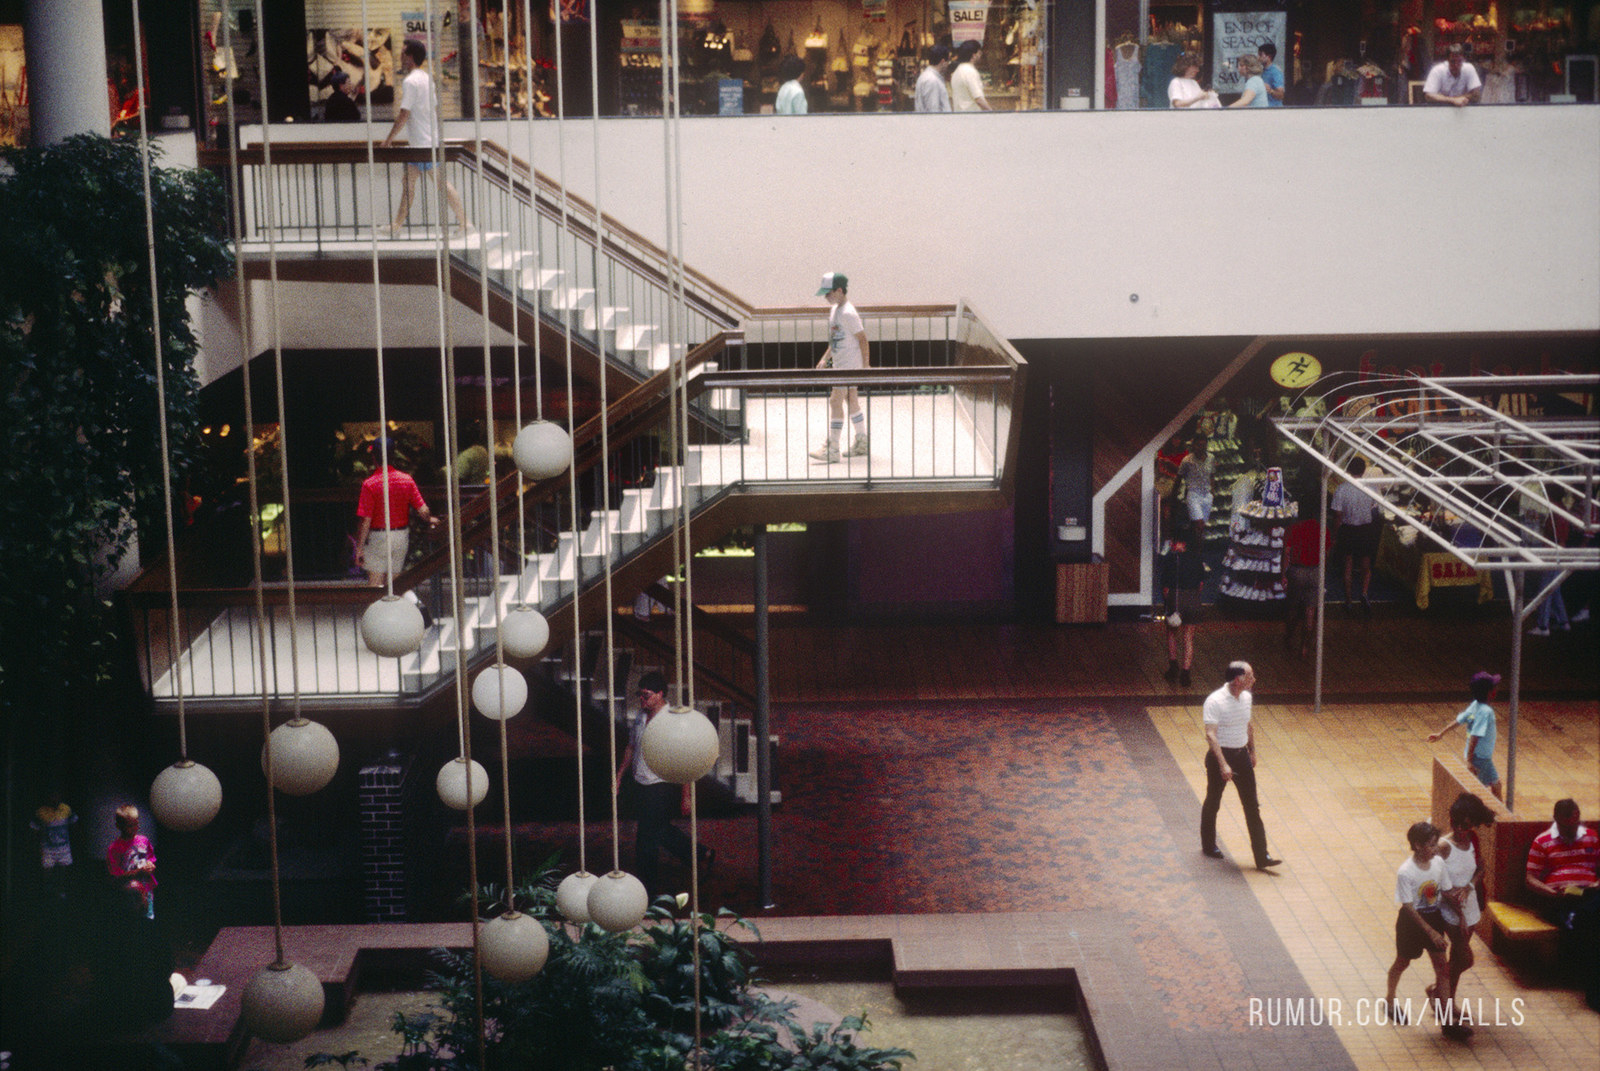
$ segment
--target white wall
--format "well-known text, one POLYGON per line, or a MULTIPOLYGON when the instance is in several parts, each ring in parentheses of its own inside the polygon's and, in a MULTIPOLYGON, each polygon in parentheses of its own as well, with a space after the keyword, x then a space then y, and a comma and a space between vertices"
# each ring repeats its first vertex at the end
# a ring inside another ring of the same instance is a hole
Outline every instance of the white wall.
MULTIPOLYGON (((1294 109, 1206 113, 1138 112, 704 118, 681 121, 686 261, 758 306, 808 304, 822 270, 847 271, 859 304, 945 302, 964 296, 1010 338, 1600 330, 1600 106, 1523 106, 1469 108, 1294 109)), ((603 209, 658 243, 664 233, 663 127, 660 121, 615 119, 599 123, 603 209)), ((567 182, 576 194, 593 197, 593 123, 575 119, 565 125, 567 182)), ((529 158, 527 123, 484 123, 484 137, 529 158)), ((535 123, 534 165, 555 177, 557 123, 535 123)), ((336 127, 275 129, 277 138, 329 139, 336 127)), ((449 124, 451 137, 471 137, 472 123, 449 124)))

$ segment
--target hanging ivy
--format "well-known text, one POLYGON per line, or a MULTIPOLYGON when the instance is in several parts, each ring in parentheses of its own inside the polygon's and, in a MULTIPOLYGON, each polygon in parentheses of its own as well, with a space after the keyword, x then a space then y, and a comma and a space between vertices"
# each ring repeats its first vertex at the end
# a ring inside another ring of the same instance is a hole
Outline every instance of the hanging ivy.
MULTIPOLYGON (((0 158, 0 466, 0 705, 6 715, 52 713, 63 692, 104 678, 113 648, 110 606, 98 586, 121 563, 138 531, 147 557, 159 556, 164 540, 162 472, 141 154, 136 143, 80 134, 54 147, 4 150, 0 158)), ((198 350, 184 301, 232 273, 221 185, 215 176, 201 170, 156 168, 151 180, 167 410, 173 462, 180 474, 197 452, 197 381, 192 364, 198 350)))

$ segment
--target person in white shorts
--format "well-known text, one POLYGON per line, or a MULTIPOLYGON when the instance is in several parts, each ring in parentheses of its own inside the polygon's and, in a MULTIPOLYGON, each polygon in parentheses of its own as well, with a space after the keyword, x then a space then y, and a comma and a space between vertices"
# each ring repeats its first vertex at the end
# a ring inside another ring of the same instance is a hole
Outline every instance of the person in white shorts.
MULTIPOLYGON (((829 346, 816 366, 820 369, 857 370, 869 367, 869 347, 860 316, 847 297, 848 279, 843 273, 830 272, 822 275, 817 296, 825 296, 832 306, 828 319, 829 346)), ((847 405, 854 434, 853 442, 848 452, 848 456, 867 456, 869 452, 866 418, 857 387, 833 387, 829 396, 830 423, 826 443, 808 456, 819 462, 832 463, 842 459, 840 447, 847 405)))

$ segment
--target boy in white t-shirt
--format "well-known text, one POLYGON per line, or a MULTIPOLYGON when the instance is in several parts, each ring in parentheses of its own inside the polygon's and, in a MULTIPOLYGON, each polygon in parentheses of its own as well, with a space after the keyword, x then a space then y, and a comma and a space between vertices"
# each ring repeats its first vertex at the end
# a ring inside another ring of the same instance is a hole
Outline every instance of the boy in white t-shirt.
POLYGON ((1396 1023, 1403 1025, 1406 1020, 1405 1012, 1395 999, 1398 982, 1412 960, 1427 952, 1434 970, 1435 981, 1431 991, 1440 1015, 1441 1026, 1447 1036, 1464 1037, 1471 1033, 1470 1028, 1453 1022, 1454 1005, 1450 987, 1450 971, 1447 956, 1449 926, 1443 915, 1445 894, 1451 887, 1447 866, 1439 853, 1440 831, 1428 822, 1417 822, 1408 829, 1407 838, 1413 853, 1397 868, 1395 899, 1400 906, 1395 925, 1397 955, 1388 972, 1386 997, 1396 1023))
MULTIPOLYGON (((406 132, 409 147, 430 149, 439 145, 437 107, 432 79, 426 68, 427 48, 420 40, 407 39, 402 50, 403 79, 400 106, 392 127, 380 147, 388 148, 403 128, 406 132)), ((472 229, 459 193, 432 160, 404 164, 404 185, 393 223, 379 231, 397 235, 406 224, 419 177, 429 171, 435 171, 440 192, 450 205, 461 233, 465 234, 472 229)))
MULTIPOLYGON (((825 296, 832 306, 828 318, 829 346, 818 363, 818 369, 859 370, 870 367, 868 340, 859 314, 847 297, 848 277, 841 272, 827 272, 822 277, 816 296, 825 296)), ((847 456, 867 456, 869 452, 866 417, 856 386, 831 388, 829 396, 830 425, 825 445, 808 455, 817 462, 832 463, 842 460, 840 446, 847 405, 855 438, 847 456)))

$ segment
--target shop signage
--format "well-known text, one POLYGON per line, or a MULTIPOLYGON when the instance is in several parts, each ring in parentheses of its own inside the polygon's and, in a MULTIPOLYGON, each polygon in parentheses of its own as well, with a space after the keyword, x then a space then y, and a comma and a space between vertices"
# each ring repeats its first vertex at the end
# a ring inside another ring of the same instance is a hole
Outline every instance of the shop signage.
POLYGON ((661 49, 660 24, 654 21, 626 20, 622 21, 622 33, 621 52, 626 53, 659 53, 661 49))
POLYGON ((1309 354, 1300 352, 1284 353, 1274 361, 1270 368, 1270 375, 1274 382, 1283 387, 1291 389, 1301 389, 1314 383, 1321 377, 1321 365, 1317 358, 1309 354))
POLYGON ((1281 11, 1260 12, 1218 12, 1213 15, 1214 46, 1213 51, 1213 87, 1217 93, 1240 93, 1244 89, 1235 63, 1240 56, 1255 55, 1260 44, 1270 41, 1276 46, 1280 69, 1286 61, 1285 13, 1281 11))
POLYGON ((707 25, 712 22, 715 11, 714 0, 679 0, 679 22, 683 25, 707 25))
POLYGON ((969 40, 982 42, 985 34, 989 4, 989 0, 948 0, 948 11, 951 28, 952 40, 956 45, 969 40))
MULTIPOLYGON (((430 31, 427 12, 401 13, 405 40, 418 40, 427 48, 431 59, 430 67, 434 75, 444 81, 454 81, 458 76, 458 50, 448 46, 445 35, 450 25, 450 13, 436 9, 433 13, 433 25, 430 31)), ((395 59, 398 65, 398 49, 395 59)))
POLYGON ((743 100, 743 81, 739 79, 726 78, 718 80, 718 115, 740 115, 744 113, 743 100))

